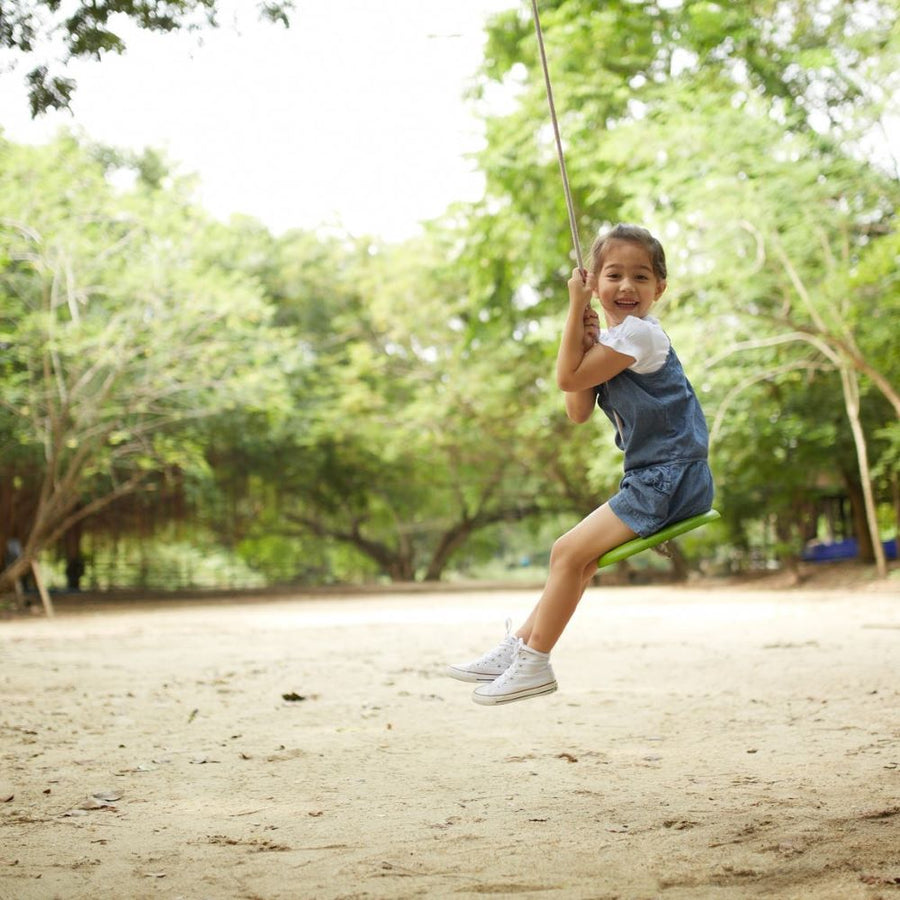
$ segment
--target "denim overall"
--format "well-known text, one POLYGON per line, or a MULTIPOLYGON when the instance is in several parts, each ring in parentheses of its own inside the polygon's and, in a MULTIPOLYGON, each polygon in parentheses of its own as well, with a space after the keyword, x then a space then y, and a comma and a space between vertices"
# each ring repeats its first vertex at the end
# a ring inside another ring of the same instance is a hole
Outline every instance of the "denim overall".
POLYGON ((624 465, 625 473, 617 493, 609 500, 612 511, 637 534, 645 537, 672 523, 710 510, 715 489, 708 465, 708 429, 704 414, 674 350, 671 346, 666 361, 657 372, 642 375, 626 370, 597 388, 597 403, 616 427, 616 444, 625 454, 624 465))

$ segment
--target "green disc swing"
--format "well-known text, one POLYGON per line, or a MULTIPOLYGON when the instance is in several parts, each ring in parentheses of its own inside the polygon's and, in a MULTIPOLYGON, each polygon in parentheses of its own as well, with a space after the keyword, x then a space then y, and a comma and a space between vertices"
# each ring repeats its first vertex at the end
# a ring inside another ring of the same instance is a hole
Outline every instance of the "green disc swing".
MULTIPOLYGON (((598 560, 598 569, 608 566, 651 548, 655 548, 664 555, 668 556, 668 542, 677 537, 720 518, 720 514, 713 508, 706 512, 671 524, 650 536, 635 538, 603 554, 598 560)), ((577 265, 580 271, 584 271, 580 243, 578 238, 577 223, 566 167, 544 45, 537 0, 531 0, 534 25, 544 77, 547 98, 554 134, 558 160, 565 196, 571 234, 577 265)))

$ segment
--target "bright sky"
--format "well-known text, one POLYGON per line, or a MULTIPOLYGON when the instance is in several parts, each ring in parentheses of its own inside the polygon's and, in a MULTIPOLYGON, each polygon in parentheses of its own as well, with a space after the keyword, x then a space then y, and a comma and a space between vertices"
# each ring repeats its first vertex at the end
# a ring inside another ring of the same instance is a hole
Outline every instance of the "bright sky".
POLYGON ((257 22, 250 0, 231 0, 230 7, 243 9, 235 29, 233 16, 223 15, 220 30, 158 36, 123 30, 128 48, 124 56, 75 65, 68 72, 79 81, 71 114, 49 114, 32 123, 22 82, 28 61, 1 77, 0 122, 8 139, 39 144, 64 126, 84 131, 91 139, 120 147, 163 149, 181 172, 200 175, 199 201, 218 217, 237 212, 254 215, 275 231, 333 225, 394 240, 414 234, 418 222, 441 214, 450 202, 478 198, 483 184, 467 154, 481 147, 481 130, 472 108, 461 96, 483 57, 483 24, 488 14, 513 7, 525 0, 297 0, 291 28, 257 22))

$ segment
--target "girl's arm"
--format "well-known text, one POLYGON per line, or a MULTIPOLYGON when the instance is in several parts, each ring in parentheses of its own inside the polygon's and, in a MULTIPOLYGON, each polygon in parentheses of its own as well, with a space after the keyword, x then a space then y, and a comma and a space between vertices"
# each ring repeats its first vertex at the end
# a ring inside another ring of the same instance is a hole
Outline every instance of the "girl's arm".
POLYGON ((599 343, 591 343, 586 340, 586 320, 590 321, 586 311, 592 297, 592 288, 579 270, 575 269, 568 283, 569 295, 569 309, 558 352, 556 370, 558 387, 567 393, 566 406, 568 416, 575 422, 586 421, 590 414, 585 415, 589 395, 593 411, 594 387, 611 379, 636 361, 634 357, 620 353, 599 343), (570 402, 569 395, 574 395, 570 402))
MULTIPOLYGON (((565 407, 568 418, 577 425, 589 420, 596 406, 596 390, 592 387, 581 391, 565 392, 565 407)), ((584 309, 582 318, 583 330, 582 350, 585 354, 596 344, 599 337, 599 317, 597 312, 588 304, 584 309)))
POLYGON ((580 424, 589 420, 596 405, 596 390, 592 387, 583 391, 565 392, 565 403, 566 413, 569 419, 576 424, 580 424))

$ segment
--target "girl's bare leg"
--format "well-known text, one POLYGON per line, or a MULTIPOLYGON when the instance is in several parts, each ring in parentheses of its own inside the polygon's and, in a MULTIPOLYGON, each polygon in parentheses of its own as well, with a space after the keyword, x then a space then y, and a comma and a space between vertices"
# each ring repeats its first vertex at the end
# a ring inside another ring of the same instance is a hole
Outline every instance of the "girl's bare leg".
POLYGON ((544 590, 535 607, 516 634, 531 648, 544 652, 550 652, 565 628, 585 590, 596 571, 596 560, 604 553, 637 536, 612 511, 608 504, 604 504, 555 542, 551 553, 549 574, 544 590))
MULTIPOLYGON (((523 624, 514 635, 521 638, 527 644, 529 640, 537 612, 540 604, 539 600, 523 624)), ((583 575, 581 591, 579 595, 579 601, 590 584, 597 572, 596 560, 592 560, 586 567, 583 575)))

